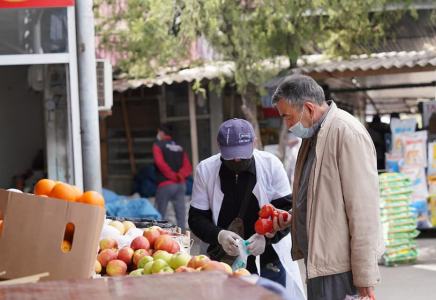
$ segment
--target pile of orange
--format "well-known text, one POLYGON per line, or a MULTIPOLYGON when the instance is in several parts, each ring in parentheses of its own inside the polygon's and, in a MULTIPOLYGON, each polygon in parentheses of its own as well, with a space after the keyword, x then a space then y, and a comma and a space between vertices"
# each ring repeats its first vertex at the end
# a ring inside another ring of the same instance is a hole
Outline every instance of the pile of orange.
POLYGON ((40 196, 55 198, 73 202, 78 202, 93 205, 104 207, 105 203, 103 196, 99 193, 94 191, 88 191, 84 193, 76 186, 61 182, 48 179, 41 179, 36 185, 34 189, 34 194, 40 196))

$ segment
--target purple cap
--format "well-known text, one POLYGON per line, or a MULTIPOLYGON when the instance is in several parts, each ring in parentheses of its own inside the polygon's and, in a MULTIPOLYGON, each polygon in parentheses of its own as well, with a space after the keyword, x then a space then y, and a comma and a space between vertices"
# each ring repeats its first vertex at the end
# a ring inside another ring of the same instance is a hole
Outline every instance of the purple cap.
POLYGON ((220 147, 221 155, 225 160, 238 159, 247 159, 252 157, 254 149, 255 134, 252 125, 248 121, 241 119, 234 118, 226 121, 222 123, 218 131, 217 140, 220 147))

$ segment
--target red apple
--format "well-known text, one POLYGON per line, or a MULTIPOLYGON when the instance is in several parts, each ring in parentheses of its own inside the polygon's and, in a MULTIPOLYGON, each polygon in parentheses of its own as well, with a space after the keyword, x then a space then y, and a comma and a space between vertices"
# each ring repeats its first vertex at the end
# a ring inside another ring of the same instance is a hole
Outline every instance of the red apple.
POLYGON ((211 261, 210 258, 204 255, 200 255, 192 257, 187 266, 188 267, 196 269, 202 267, 211 261))
POLYGON ((98 254, 97 259, 100 263, 102 267, 106 267, 109 262, 113 260, 117 259, 117 253, 114 251, 110 249, 105 249, 107 250, 104 250, 98 254))
POLYGON ((118 245, 117 241, 114 240, 109 238, 104 238, 106 239, 103 239, 99 242, 100 252, 107 249, 112 249, 110 250, 117 251, 118 249, 118 245))
POLYGON ((107 274, 111 276, 121 276, 126 275, 127 267, 126 263, 124 261, 118 260, 113 260, 109 262, 106 269, 107 274))
POLYGON ((173 240, 170 236, 166 235, 160 235, 156 240, 154 246, 155 250, 162 250, 166 251, 170 253, 173 249, 174 245, 174 241, 173 240))
POLYGON ((198 272, 195 269, 184 266, 181 266, 175 270, 174 273, 192 272, 198 272))
POLYGON ((142 249, 146 250, 150 249, 150 244, 148 240, 144 236, 140 236, 136 238, 131 242, 131 248, 135 251, 139 249, 142 249))
POLYGON ((151 249, 152 248, 154 248, 154 245, 157 238, 161 235, 157 228, 146 228, 144 231, 143 236, 149 241, 151 249))
POLYGON ((169 252, 173 254, 180 251, 180 246, 174 239, 173 242, 173 247, 171 251, 169 252))
POLYGON ((218 270, 226 271, 226 269, 220 262, 216 261, 210 261, 210 262, 203 266, 201 270, 201 271, 205 271, 218 270))
POLYGON ((134 251, 133 249, 127 246, 126 246, 119 250, 117 259, 124 261, 127 265, 131 264, 133 259, 134 251))
POLYGON ((150 255, 146 250, 142 249, 139 249, 135 251, 133 257, 133 262, 136 266, 137 265, 140 259, 145 256, 150 256, 150 255))

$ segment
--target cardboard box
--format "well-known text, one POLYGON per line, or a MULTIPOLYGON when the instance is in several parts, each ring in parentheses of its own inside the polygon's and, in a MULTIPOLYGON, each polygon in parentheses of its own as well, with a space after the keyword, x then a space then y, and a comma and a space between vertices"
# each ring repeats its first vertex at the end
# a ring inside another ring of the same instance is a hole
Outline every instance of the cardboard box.
POLYGON ((0 277, 0 279, 10 279, 33 275, 49 271, 50 275, 41 280, 76 279, 89 278, 93 276, 99 239, 105 217, 106 210, 102 207, 25 194, 10 192, 0 189, 0 219, 4 219, 2 232, 0 238, 0 271, 6 271, 6 275, 0 277), (63 252, 61 248, 64 236, 65 228, 69 221, 75 225, 74 235, 70 252, 63 252))

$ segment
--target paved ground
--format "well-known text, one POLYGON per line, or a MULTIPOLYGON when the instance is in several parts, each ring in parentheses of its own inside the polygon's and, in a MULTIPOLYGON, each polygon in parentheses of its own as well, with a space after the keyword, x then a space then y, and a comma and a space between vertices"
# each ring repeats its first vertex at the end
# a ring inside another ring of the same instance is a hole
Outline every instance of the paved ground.
MULTIPOLYGON (((375 294, 377 300, 419 300, 436 299, 436 238, 427 238, 425 239, 418 239, 419 260, 416 264, 391 267, 380 266, 382 284, 376 287, 375 294)), ((191 255, 199 255, 199 240, 193 235, 194 243, 191 251, 191 255)), ((172 206, 170 203, 166 219, 175 222, 175 214, 172 206)), ((302 278, 304 278, 304 265, 301 260, 299 262, 302 273, 302 278)), ((189 207, 189 199, 187 196, 187 210, 189 207)))

